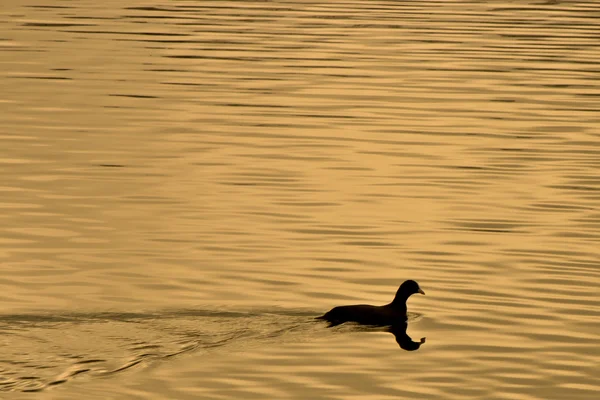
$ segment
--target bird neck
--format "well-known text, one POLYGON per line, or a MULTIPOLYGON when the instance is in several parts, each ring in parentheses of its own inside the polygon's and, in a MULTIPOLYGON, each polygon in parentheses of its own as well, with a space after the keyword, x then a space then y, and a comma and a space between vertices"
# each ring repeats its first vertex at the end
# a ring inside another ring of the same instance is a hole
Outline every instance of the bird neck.
POLYGON ((408 298, 408 296, 403 296, 397 295, 394 299, 389 305, 390 306, 395 309, 400 310, 405 310, 406 312, 406 302, 408 298))

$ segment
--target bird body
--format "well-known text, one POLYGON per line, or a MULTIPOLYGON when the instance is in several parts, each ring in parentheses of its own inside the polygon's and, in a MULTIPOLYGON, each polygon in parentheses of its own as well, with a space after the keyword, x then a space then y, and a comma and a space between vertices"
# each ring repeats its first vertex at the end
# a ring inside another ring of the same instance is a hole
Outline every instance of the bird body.
POLYGON ((402 310, 397 310, 388 305, 383 306, 363 305, 350 305, 348 306, 339 306, 334 308, 319 318, 329 321, 333 325, 337 325, 346 322, 356 322, 365 325, 381 326, 392 325, 397 322, 403 321, 406 317, 406 309, 402 310))

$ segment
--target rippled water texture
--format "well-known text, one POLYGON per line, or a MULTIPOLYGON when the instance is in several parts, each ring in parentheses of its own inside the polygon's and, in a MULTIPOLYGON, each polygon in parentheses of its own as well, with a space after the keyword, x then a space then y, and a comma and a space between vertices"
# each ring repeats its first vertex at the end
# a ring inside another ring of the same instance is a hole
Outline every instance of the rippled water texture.
POLYGON ((200 1, 10 1, 0 5, 0 239, 0 393, 12 397, 77 398, 202 399, 598 399, 600 379, 600 4, 596 1, 200 1), (403 351, 389 331, 344 325, 330 329, 312 318, 339 304, 389 302, 400 282, 415 278, 428 295, 410 298, 408 336, 428 339, 417 351, 403 351))

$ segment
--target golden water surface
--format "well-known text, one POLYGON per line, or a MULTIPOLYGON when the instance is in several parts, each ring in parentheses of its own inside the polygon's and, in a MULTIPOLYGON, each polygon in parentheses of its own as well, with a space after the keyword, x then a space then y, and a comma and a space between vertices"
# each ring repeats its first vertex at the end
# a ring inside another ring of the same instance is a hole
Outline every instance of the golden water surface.
POLYGON ((598 1, 426 1, 374 0, 310 1, 2 0, 0 14, 0 398, 99 399, 598 399, 600 388, 600 5, 598 1), (400 282, 415 278, 428 295, 410 298, 408 335, 428 338, 418 351, 402 351, 390 333, 346 324, 330 329, 312 318, 339 304, 389 302, 400 282))

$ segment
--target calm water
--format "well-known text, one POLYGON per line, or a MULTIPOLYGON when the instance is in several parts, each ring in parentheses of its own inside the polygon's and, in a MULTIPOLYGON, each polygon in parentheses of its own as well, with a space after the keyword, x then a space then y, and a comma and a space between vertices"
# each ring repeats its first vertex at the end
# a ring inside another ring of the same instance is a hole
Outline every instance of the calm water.
POLYGON ((200 1, 11 1, 0 5, 0 344, 0 396, 35 398, 194 399, 597 399, 600 388, 600 4, 596 1, 200 1), (428 295, 410 298, 409 336, 428 339, 418 351, 403 351, 389 332, 343 325, 330 330, 312 318, 338 304, 389 302, 402 280, 416 278, 428 295))

